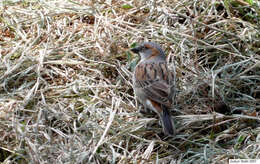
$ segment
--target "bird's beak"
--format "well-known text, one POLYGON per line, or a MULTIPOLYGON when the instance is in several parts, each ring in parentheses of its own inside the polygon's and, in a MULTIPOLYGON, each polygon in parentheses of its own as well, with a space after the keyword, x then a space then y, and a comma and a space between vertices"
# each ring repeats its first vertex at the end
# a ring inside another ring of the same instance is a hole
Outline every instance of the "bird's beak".
POLYGON ((137 47, 130 49, 133 53, 139 53, 140 49, 140 47, 137 47))

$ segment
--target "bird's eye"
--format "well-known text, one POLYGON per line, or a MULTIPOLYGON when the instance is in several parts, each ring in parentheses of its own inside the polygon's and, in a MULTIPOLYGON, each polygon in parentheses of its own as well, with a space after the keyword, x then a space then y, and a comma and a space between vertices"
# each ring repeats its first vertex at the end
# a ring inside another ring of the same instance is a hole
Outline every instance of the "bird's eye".
POLYGON ((142 48, 142 52, 143 51, 147 49, 144 45, 142 48))

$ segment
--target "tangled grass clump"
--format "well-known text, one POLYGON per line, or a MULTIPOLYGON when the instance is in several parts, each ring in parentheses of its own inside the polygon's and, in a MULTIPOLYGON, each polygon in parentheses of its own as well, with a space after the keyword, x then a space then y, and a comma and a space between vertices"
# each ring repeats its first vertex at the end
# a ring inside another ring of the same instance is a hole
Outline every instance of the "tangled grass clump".
POLYGON ((4 163, 151 163, 155 161, 159 163, 227 163, 228 159, 260 158, 260 130, 259 126, 260 98, 260 33, 259 29, 260 11, 257 1, 236 0, 218 1, 197 1, 193 0, 175 1, 146 1, 142 0, 120 1, 68 1, 64 0, 28 1, 4 0, 0 2, 0 144, 0 161, 4 163), (166 52, 170 68, 176 68, 177 91, 174 108, 172 112, 178 132, 175 137, 164 136, 157 117, 143 116, 139 113, 132 87, 132 71, 139 60, 129 52, 129 48, 141 42, 150 40, 159 43, 166 52))

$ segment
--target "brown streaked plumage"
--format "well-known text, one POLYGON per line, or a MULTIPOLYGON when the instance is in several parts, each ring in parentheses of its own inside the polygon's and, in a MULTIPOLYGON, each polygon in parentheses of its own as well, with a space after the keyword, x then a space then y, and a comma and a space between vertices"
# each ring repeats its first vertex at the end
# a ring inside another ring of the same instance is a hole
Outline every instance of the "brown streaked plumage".
POLYGON ((174 75, 168 68, 166 60, 166 56, 160 46, 155 43, 151 42, 146 42, 135 48, 131 49, 134 53, 140 54, 141 60, 136 67, 134 73, 134 87, 135 93, 139 101, 143 104, 145 108, 148 108, 154 111, 159 115, 162 122, 163 127, 166 134, 173 135, 175 132, 175 128, 173 125, 170 114, 168 110, 172 107, 172 100, 174 93, 174 75))

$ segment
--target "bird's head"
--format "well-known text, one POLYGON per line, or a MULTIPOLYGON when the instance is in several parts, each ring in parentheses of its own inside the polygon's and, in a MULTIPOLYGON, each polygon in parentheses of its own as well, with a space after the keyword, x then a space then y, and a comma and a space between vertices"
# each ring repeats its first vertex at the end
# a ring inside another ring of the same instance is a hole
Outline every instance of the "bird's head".
POLYGON ((153 42, 145 42, 136 47, 131 49, 131 51, 140 55, 141 56, 141 60, 151 59, 156 58, 160 59, 165 60, 166 57, 163 51, 159 45, 153 42))

